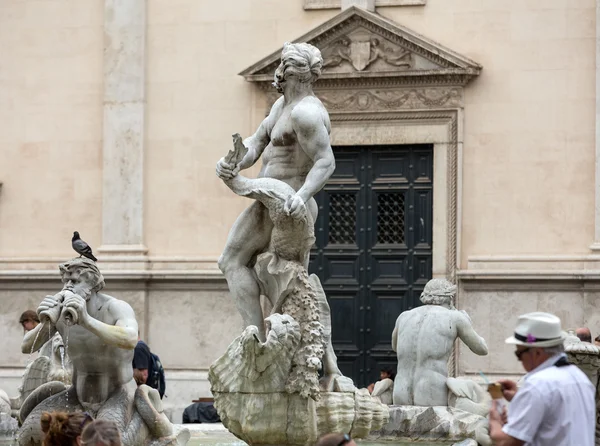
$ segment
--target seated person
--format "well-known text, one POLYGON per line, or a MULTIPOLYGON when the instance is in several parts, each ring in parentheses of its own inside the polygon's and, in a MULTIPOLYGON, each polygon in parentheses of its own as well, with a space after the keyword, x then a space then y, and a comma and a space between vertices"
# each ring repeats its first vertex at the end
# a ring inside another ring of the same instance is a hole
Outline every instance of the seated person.
POLYGON ((375 383, 369 384, 368 389, 373 397, 377 397, 381 402, 382 404, 391 405, 393 396, 393 382, 395 374, 392 368, 388 367, 383 367, 380 372, 380 380, 375 383))

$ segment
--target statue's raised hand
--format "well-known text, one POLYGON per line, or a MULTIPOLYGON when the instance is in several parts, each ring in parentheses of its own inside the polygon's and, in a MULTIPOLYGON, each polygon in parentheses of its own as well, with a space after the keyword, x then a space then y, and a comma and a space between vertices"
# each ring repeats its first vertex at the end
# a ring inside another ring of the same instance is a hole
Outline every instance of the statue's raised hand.
POLYGON ((59 293, 55 295, 48 295, 44 298, 40 304, 37 309, 37 313, 39 316, 41 321, 44 322, 48 318, 52 324, 56 323, 60 315, 60 309, 62 295, 63 294, 59 293))
POLYGON ((216 172, 217 176, 223 180, 228 180, 234 177, 238 174, 239 170, 239 166, 234 166, 226 162, 225 158, 221 158, 217 163, 216 168, 216 172))
POLYGON ((78 295, 69 291, 65 291, 65 299, 63 303, 64 308, 63 311, 68 311, 71 315, 76 314, 76 318, 71 316, 71 322, 74 324, 78 324, 84 326, 89 318, 87 311, 86 303, 85 299, 78 295))

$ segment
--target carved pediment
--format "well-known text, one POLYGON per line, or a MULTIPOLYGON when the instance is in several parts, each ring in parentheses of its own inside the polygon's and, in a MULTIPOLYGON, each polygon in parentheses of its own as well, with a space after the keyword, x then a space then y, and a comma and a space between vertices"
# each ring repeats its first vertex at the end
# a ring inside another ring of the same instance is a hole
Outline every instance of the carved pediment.
MULTIPOLYGON (((473 61, 375 13, 353 7, 344 11, 315 29, 293 41, 311 43, 321 50, 324 60, 324 66, 321 78, 317 83, 316 88, 326 85, 343 83, 366 84, 458 85, 464 85, 473 77, 479 74, 482 67, 473 61)), ((274 72, 280 62, 281 49, 240 73, 247 80, 267 86, 272 82, 274 72)))

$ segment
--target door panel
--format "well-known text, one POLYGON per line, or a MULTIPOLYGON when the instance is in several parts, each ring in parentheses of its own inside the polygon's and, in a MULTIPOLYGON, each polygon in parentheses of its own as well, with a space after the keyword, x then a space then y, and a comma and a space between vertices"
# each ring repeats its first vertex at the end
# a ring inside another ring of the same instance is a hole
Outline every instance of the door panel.
POLYGON ((419 297, 424 285, 432 275, 432 219, 433 153, 431 145, 412 146, 335 147, 336 170, 325 188, 316 196, 319 212, 315 227, 316 242, 311 253, 310 272, 319 275, 331 307, 334 346, 341 371, 352 378, 359 387, 377 380, 381 367, 397 365, 395 354, 391 349, 391 335, 397 318, 401 312, 419 305, 419 297))

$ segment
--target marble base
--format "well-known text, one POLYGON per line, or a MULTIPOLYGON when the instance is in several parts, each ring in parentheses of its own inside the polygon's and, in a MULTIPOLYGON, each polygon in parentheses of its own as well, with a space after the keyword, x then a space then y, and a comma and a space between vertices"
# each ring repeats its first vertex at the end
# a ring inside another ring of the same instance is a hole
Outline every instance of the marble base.
POLYGON ((389 421, 380 430, 372 431, 368 437, 369 441, 438 441, 442 442, 457 441, 461 446, 470 444, 467 440, 484 445, 491 444, 488 433, 488 423, 486 418, 463 411, 455 408, 443 406, 430 407, 408 406, 389 406, 389 421))

